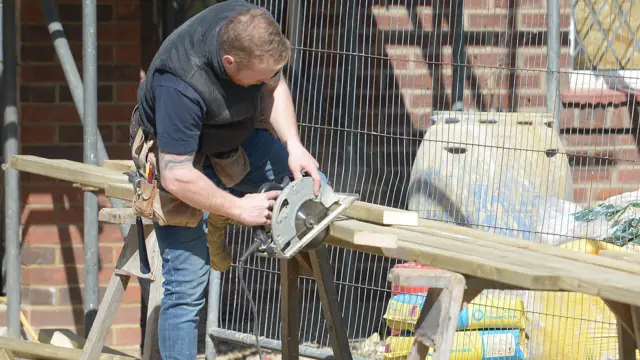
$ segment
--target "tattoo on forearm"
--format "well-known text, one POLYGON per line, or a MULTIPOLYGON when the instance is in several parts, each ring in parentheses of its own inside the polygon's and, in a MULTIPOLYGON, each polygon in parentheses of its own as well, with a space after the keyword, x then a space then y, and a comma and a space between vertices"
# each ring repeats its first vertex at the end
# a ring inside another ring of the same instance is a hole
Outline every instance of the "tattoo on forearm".
POLYGON ((160 154, 160 166, 162 171, 174 170, 175 168, 184 167, 185 165, 190 166, 192 165, 194 160, 195 154, 183 155, 178 155, 160 154))

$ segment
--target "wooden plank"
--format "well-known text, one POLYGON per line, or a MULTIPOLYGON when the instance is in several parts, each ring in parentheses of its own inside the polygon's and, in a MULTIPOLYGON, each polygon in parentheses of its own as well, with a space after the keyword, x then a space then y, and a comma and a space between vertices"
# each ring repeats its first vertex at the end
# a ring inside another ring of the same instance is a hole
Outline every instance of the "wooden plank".
POLYGON ((351 206, 347 208, 343 214, 348 217, 358 220, 383 225, 393 225, 416 226, 418 225, 418 213, 411 211, 398 209, 360 201, 355 201, 351 206))
POLYGON ((110 183, 105 186, 105 196, 130 201, 132 201, 134 196, 134 189, 132 183, 110 183))
MULTIPOLYGON (((98 219, 101 222, 116 224, 127 224, 136 225, 136 216, 135 216, 132 208, 104 208, 100 209, 98 219)), ((153 225, 153 223, 150 219, 142 218, 144 225, 153 225)))
POLYGON ((640 253, 637 252, 625 251, 600 250, 598 254, 600 256, 608 258, 613 259, 619 262, 622 261, 631 263, 633 264, 622 264, 619 266, 626 268, 629 266, 640 264, 640 253))
POLYGON ((111 279, 104 295, 94 322, 81 353, 80 360, 89 360, 97 358, 102 351, 106 337, 109 332, 130 279, 130 277, 121 275, 115 273, 111 275, 111 279))
POLYGON ((101 166, 108 169, 115 170, 120 172, 135 171, 135 166, 132 160, 124 160, 110 159, 106 159, 108 160, 104 160, 101 166))
MULTIPOLYGON (((386 256, 411 261, 415 261, 461 273, 537 290, 559 290, 574 291, 619 301, 629 301, 635 305, 640 304, 640 290, 634 284, 640 283, 640 276, 628 272, 620 271, 516 247, 493 244, 487 241, 461 236, 452 236, 451 231, 444 236, 409 230, 419 227, 385 227, 372 224, 366 224, 368 231, 397 235, 397 249, 384 248, 377 251, 386 256)), ((342 239, 331 237, 329 241, 340 246, 359 247, 342 239)), ((357 220, 335 222, 332 227, 344 226, 357 220)), ((480 232, 484 239, 488 233, 480 232)))
POLYGON ((298 264, 295 259, 280 259, 280 266, 281 273, 280 277, 281 299, 281 320, 282 342, 282 351, 283 359, 295 359, 299 358, 299 337, 300 315, 299 289, 298 284, 299 275, 298 264))
POLYGON ((391 232, 387 231, 382 232, 378 230, 378 225, 371 224, 355 220, 347 220, 343 221, 337 221, 330 225, 329 230, 329 235, 343 240, 357 246, 371 246, 379 248, 397 248, 397 236, 391 232))
POLYGON ((15 358, 11 350, 5 349, 0 349, 0 360, 15 360, 15 358))
POLYGON ((158 338, 158 324, 164 290, 162 286, 164 279, 162 273, 162 261, 154 231, 149 237, 153 236, 154 244, 149 255, 150 265, 155 278, 150 287, 147 308, 147 314, 144 345, 143 352, 143 360, 161 360, 158 338))
MULTIPOLYGON (((38 360, 80 360, 82 351, 78 349, 72 349, 46 344, 23 340, 2 336, 0 339, 0 348, 11 351, 13 355, 20 358, 38 360)), ((90 359, 105 360, 133 360, 138 358, 127 356, 98 353, 90 359)))
POLYGON ((397 228, 418 232, 435 236, 445 239, 470 240, 485 246, 500 247, 505 244, 509 249, 517 248, 529 250, 541 254, 550 255, 583 263, 586 263, 612 269, 640 275, 640 263, 636 264, 622 263, 606 257, 583 253, 572 250, 510 237, 442 222, 420 219, 418 227, 407 227, 397 226, 397 228))
POLYGON ((29 155, 13 155, 9 162, 9 166, 18 170, 62 180, 102 189, 109 183, 128 183, 128 177, 125 175, 116 171, 92 165, 61 159, 50 159, 29 155))
POLYGON ((322 246, 309 252, 309 256, 315 278, 325 320, 330 336, 330 341, 332 346, 334 358, 338 360, 348 360, 352 359, 351 349, 350 349, 344 323, 338 303, 338 298, 334 282, 334 273, 329 262, 329 257, 325 246, 322 246))
MULTIPOLYGON (((86 342, 85 338, 78 335, 68 329, 60 328, 52 328, 46 329, 40 329, 38 333, 38 341, 41 343, 45 343, 61 347, 78 349, 82 349, 86 342)), ((129 356, 129 355, 120 351, 104 346, 102 350, 103 353, 124 356, 129 356)))
MULTIPOLYGON (((138 250, 137 232, 136 231, 137 227, 135 226, 131 226, 123 247, 119 256, 114 273, 122 275, 135 276, 139 278, 146 279, 155 280, 157 274, 153 271, 151 271, 147 274, 143 274, 140 270, 140 256, 138 250)), ((145 226, 145 234, 148 234, 145 241, 151 269, 154 269, 154 261, 158 261, 159 250, 155 234, 151 227, 145 226)))
POLYGON ((349 238, 336 237, 335 234, 340 234, 338 228, 346 227, 353 228, 355 220, 333 222, 330 227, 331 231, 327 240, 330 244, 408 261, 417 261, 423 264, 441 268, 486 279, 499 281, 508 284, 528 288, 550 290, 559 289, 559 283, 558 277, 542 268, 532 269, 519 265, 511 264, 495 257, 484 257, 478 254, 471 254, 461 253, 456 249, 451 250, 414 244, 419 243, 424 236, 419 233, 390 227, 386 227, 370 224, 366 225, 370 232, 393 232, 397 237, 397 248, 393 249, 381 248, 373 246, 364 246, 353 244, 349 238), (414 243, 407 240, 413 239, 414 243))

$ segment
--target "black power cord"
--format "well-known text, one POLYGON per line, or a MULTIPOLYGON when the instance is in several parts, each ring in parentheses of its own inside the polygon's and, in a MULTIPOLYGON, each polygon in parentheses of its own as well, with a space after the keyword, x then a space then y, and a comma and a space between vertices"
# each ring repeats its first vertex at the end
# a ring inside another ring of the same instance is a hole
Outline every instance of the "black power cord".
POLYGON ((245 260, 259 248, 262 244, 262 240, 255 240, 249 248, 245 252, 241 257, 238 264, 240 282, 242 288, 245 293, 246 298, 249 300, 254 318, 254 333, 256 340, 256 345, 258 349, 259 357, 261 360, 263 359, 262 352, 259 340, 259 319, 257 311, 257 307, 250 294, 243 275, 243 264, 245 260))
MULTIPOLYGON (((239 275, 241 286, 246 296, 250 303, 253 316, 254 316, 254 331, 260 360, 263 359, 261 346, 259 342, 259 327, 260 329, 257 307, 255 303, 251 297, 243 275, 243 264, 249 256, 255 252, 259 247, 269 245, 270 241, 269 237, 266 232, 264 226, 255 226, 253 229, 253 234, 254 240, 251 245, 240 258, 238 263, 239 275)), ((288 183, 289 178, 285 178, 282 184, 280 184, 273 182, 263 184, 259 189, 259 193, 262 193, 273 190, 283 190, 288 183)))

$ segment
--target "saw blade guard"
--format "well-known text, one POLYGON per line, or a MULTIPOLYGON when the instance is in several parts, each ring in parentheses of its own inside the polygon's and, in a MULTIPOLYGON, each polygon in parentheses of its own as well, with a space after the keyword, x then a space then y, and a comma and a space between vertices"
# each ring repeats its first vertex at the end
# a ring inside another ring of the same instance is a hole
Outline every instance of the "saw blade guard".
POLYGON ((314 183, 312 178, 305 177, 292 182, 283 189, 273 208, 273 216, 271 228, 272 240, 279 257, 289 258, 293 256, 299 251, 307 247, 315 248, 321 245, 327 234, 327 226, 354 201, 355 197, 342 197, 335 193, 329 184, 321 183, 318 198, 314 194, 313 189, 314 183), (342 206, 334 210, 329 210, 336 202, 343 202, 342 206))

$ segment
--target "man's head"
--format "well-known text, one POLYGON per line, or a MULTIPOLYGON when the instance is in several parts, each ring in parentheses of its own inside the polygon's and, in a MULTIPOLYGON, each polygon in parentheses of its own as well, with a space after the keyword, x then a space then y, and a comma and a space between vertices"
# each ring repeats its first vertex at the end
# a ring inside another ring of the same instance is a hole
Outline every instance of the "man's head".
POLYGON ((291 44, 282 33, 279 25, 264 8, 253 9, 244 10, 228 19, 221 29, 219 43, 223 64, 228 75, 233 81, 242 86, 249 86, 267 82, 275 76, 289 59, 291 50, 291 44))

